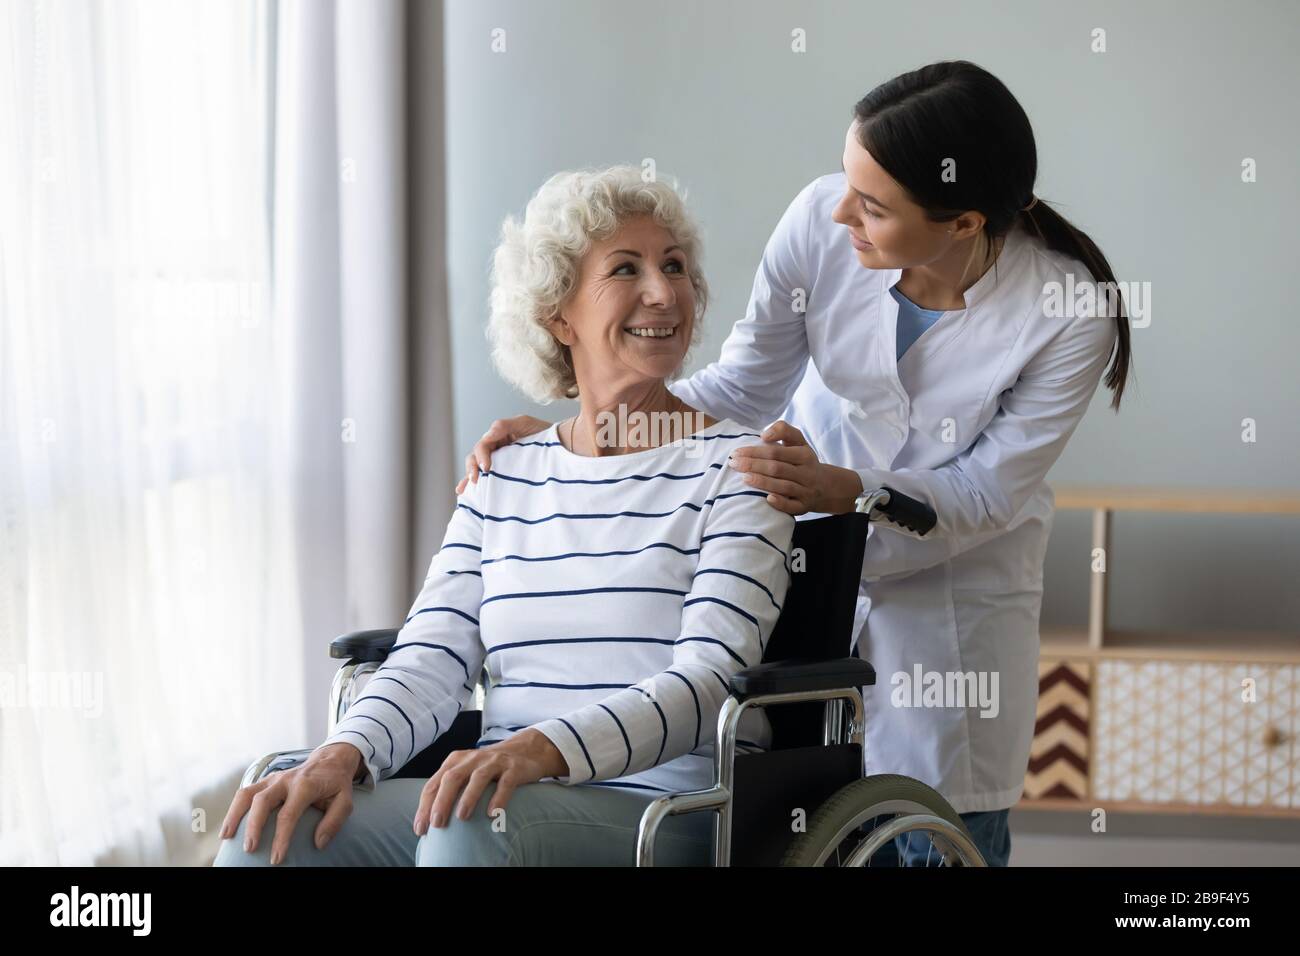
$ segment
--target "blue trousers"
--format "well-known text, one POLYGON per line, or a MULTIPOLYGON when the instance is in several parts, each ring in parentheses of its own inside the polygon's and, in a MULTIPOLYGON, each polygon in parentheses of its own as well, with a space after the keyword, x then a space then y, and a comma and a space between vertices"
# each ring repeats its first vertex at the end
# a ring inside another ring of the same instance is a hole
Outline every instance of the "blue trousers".
MULTIPOLYGON (((321 851, 314 846, 314 832, 324 813, 310 806, 295 825, 283 866, 634 866, 636 836, 641 814, 654 796, 627 789, 539 782, 517 787, 501 816, 487 817, 487 807, 497 785, 490 783, 467 821, 453 815, 444 828, 429 828, 424 837, 415 836, 412 823, 426 778, 381 780, 374 791, 353 790, 353 811, 330 843, 321 851)), ((706 866, 712 863, 713 813, 696 813, 668 817, 660 826, 655 848, 655 866, 706 866)), ((246 816, 232 839, 222 841, 214 866, 268 866, 278 810, 267 820, 254 853, 243 850, 246 816)))
MULTIPOLYGON (((310 806, 297 822, 282 866, 629 866, 634 864, 636 835, 641 813, 653 797, 635 791, 597 786, 567 786, 552 782, 536 782, 517 788, 503 815, 490 819, 485 811, 496 786, 490 783, 468 821, 454 816, 444 828, 430 828, 423 837, 416 837, 411 826, 425 779, 382 780, 374 791, 353 791, 353 811, 332 841, 321 851, 314 846, 314 832, 324 813, 310 806)), ((655 852, 656 866, 711 866, 714 814, 702 812, 668 817, 660 826, 655 852)), ((961 815, 990 866, 1006 866, 1009 856, 1008 810, 961 815)), ((270 815, 254 853, 243 850, 246 816, 233 838, 222 841, 214 866, 268 866, 278 810, 270 815)), ((912 866, 938 865, 925 834, 904 834, 872 857, 871 866, 898 865, 898 853, 912 866)))

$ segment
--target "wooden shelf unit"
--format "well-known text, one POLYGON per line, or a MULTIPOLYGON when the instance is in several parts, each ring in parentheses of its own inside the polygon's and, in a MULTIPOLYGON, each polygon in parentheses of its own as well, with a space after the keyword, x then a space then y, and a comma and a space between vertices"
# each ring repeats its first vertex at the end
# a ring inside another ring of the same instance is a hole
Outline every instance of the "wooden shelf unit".
POLYGON ((1087 625, 1041 631, 1039 712, 1021 808, 1052 810, 1109 809, 1124 811, 1300 817, 1300 632, 1208 632, 1111 630, 1108 625, 1108 580, 1116 565, 1110 536, 1117 511, 1300 516, 1300 493, 1059 485, 1053 486, 1058 510, 1084 510, 1092 513, 1092 548, 1103 548, 1106 572, 1091 572, 1087 625), (1242 699, 1248 685, 1255 691, 1253 702, 1242 699))

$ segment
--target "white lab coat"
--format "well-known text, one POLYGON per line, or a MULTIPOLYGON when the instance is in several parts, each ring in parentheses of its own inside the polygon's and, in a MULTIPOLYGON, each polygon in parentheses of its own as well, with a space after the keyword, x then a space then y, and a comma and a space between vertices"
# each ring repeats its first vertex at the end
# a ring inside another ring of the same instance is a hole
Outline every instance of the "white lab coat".
POLYGON ((929 783, 962 813, 1008 808, 1020 798, 1035 722, 1043 559, 1053 516, 1054 498, 1044 479, 1088 407, 1116 338, 1115 320, 1105 315, 1049 317, 1046 283, 1092 280, 1085 265, 1047 249, 1042 240, 1018 227, 1008 237, 998 262, 965 293, 966 309, 946 313, 895 362, 897 303, 889 292, 902 270, 866 270, 831 213, 846 189, 843 172, 812 181, 792 202, 766 245, 745 317, 735 324, 718 361, 670 387, 696 408, 760 428, 782 417, 801 429, 822 461, 858 470, 867 490, 887 485, 933 506, 939 523, 924 539, 884 522, 874 523, 866 547, 855 631, 857 652, 877 669, 877 685, 866 690, 866 773, 901 773, 929 783), (951 683, 960 674, 984 674, 986 692, 996 691, 996 713, 972 700, 963 708, 951 694, 937 706, 897 706, 927 699, 903 683, 902 674, 914 685, 919 664, 924 688, 928 671, 951 683))

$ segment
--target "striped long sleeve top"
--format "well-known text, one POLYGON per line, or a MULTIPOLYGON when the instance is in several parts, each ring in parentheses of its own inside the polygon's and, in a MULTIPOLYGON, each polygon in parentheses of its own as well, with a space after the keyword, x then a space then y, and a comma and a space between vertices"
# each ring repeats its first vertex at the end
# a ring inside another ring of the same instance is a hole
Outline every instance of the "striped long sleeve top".
MULTIPOLYGON (((481 747, 532 727, 546 735, 565 757, 569 772, 558 783, 628 787, 649 794, 709 787, 717 718, 731 673, 760 662, 786 592, 794 519, 772 507, 725 462, 733 449, 760 441, 756 433, 725 419, 683 441, 622 456, 577 456, 560 444, 556 428, 495 451, 491 468, 461 494, 443 541, 391 652, 323 745, 347 741, 363 752, 363 788, 372 788, 436 739, 470 701, 481 670, 486 672, 481 747)), ((737 746, 742 752, 770 746, 770 726, 760 708, 742 714, 737 746)))

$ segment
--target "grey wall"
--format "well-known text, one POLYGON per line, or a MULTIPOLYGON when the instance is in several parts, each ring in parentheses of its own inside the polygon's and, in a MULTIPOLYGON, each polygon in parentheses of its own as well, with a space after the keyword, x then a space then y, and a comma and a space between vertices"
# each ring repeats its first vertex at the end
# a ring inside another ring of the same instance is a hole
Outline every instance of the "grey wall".
MULTIPOLYGON (((705 232, 705 265, 715 296, 695 365, 710 360, 745 304, 764 242, 791 197, 811 178, 837 168, 851 105, 867 89, 901 71, 940 58, 969 58, 998 74, 1021 100, 1035 126, 1041 162, 1038 191, 1097 239, 1122 279, 1152 283, 1151 325, 1132 332, 1137 375, 1117 416, 1102 390, 1049 478, 1056 481, 1284 488, 1297 486, 1300 409, 1294 354, 1300 342, 1290 298, 1300 183, 1294 172, 1300 137, 1293 109, 1300 67, 1291 47, 1300 30, 1300 6, 1290 2, 1043 3, 1039 2, 816 3, 449 0, 446 27, 450 278, 458 451, 463 455, 494 417, 529 411, 547 418, 570 414, 563 405, 538 409, 498 380, 484 343, 488 264, 502 217, 519 211, 548 174, 576 166, 655 159, 661 174, 678 177, 705 232), (1258 163, 1258 182, 1241 183, 1240 163, 1248 155, 1258 163), (1092 28, 1106 29, 1107 53, 1090 52, 1092 28), (1257 442, 1241 442, 1241 420, 1257 420, 1257 442), (789 51, 794 28, 806 31, 807 53, 789 51), (491 52, 491 30, 505 29, 506 53, 491 52)), ((1293 628, 1300 619, 1300 519, 1123 515, 1114 528, 1113 626, 1293 628), (1223 589, 1196 584, 1227 574, 1234 585, 1223 589)), ((1061 514, 1046 570, 1045 625, 1084 620, 1088 549, 1086 516, 1061 514)))
MULTIPOLYGON (((1292 46, 1300 28, 1300 6, 1290 2, 906 2, 628 2, 624 0, 448 0, 445 13, 450 273, 458 452, 463 455, 493 418, 526 411, 553 419, 570 413, 563 405, 537 409, 496 379, 483 340, 489 261, 502 217, 518 212, 547 175, 566 168, 655 158, 661 176, 677 176, 705 233, 705 267, 715 296, 695 365, 713 359, 732 322, 743 314, 755 268, 771 228, 800 186, 837 168, 852 104, 873 85, 934 59, 968 58, 995 72, 1019 98, 1035 124, 1041 169, 1037 191, 1098 240, 1121 279, 1152 283, 1151 326, 1132 332, 1137 376, 1116 416, 1103 389, 1049 478, 1054 481, 1295 489, 1300 428, 1292 283, 1300 191, 1295 172, 1300 136, 1293 112, 1300 67, 1292 46), (1108 52, 1090 52, 1090 31, 1106 28, 1108 52), (1242 158, 1258 161, 1258 182, 1241 182, 1242 158), (1258 442, 1241 442, 1241 420, 1256 419, 1258 442), (794 28, 806 30, 807 53, 789 51, 794 28), (506 53, 490 51, 491 30, 506 30, 506 53)), ((1121 515, 1112 550, 1112 626, 1299 629, 1300 519, 1121 515)), ((1047 563, 1044 623, 1083 622, 1088 553, 1087 516, 1061 513, 1047 563)))

